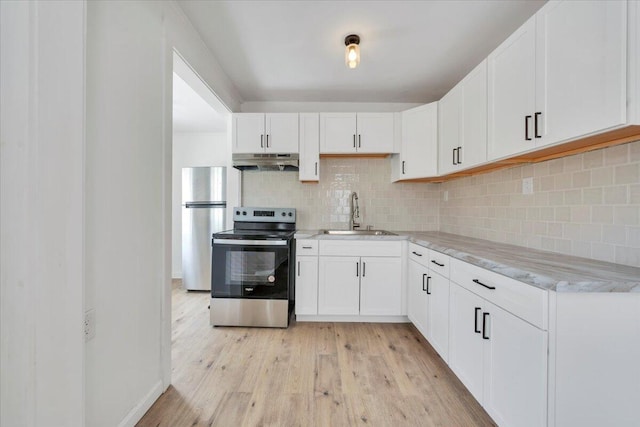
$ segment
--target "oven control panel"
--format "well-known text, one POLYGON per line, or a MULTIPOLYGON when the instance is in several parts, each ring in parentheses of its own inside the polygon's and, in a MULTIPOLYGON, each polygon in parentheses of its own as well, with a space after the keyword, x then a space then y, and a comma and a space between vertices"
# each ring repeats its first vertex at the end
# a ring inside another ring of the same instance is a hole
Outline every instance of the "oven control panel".
POLYGON ((234 221, 239 222, 277 222, 296 223, 296 208, 268 208, 246 207, 236 207, 234 210, 234 221))

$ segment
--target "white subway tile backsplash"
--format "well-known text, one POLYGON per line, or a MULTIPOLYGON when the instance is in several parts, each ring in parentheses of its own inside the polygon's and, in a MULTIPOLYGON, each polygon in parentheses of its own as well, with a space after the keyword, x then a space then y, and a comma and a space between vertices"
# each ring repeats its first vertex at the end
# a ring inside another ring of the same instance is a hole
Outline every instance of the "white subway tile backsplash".
POLYGON ((464 178, 442 184, 442 191, 448 190, 450 199, 445 205, 449 208, 440 210, 440 230, 489 239, 495 241, 548 250, 606 261, 638 265, 640 236, 640 140, 632 143, 598 150, 533 165, 519 166, 475 177, 476 181, 464 178), (534 195, 521 195, 522 177, 534 176, 534 195), (477 198, 479 181, 488 183, 486 196, 477 198), (485 221, 469 221, 473 215, 482 217, 485 221), (514 209, 525 208, 524 216, 514 209), (479 205, 487 209, 482 211, 478 210, 479 205), (466 226, 451 226, 458 223, 466 226))

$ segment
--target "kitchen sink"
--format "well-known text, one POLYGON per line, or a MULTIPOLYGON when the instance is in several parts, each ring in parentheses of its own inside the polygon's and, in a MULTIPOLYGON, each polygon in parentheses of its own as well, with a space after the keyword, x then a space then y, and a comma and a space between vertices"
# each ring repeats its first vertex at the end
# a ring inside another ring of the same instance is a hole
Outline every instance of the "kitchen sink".
POLYGON ((384 230, 320 230, 319 234, 333 235, 356 236, 397 236, 397 234, 384 230))

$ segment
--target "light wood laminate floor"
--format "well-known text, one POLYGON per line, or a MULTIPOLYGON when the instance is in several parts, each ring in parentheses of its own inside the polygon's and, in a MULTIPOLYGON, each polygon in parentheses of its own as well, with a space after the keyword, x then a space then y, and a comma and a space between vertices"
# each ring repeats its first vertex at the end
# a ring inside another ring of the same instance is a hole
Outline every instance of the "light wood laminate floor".
POLYGON ((173 290, 172 347, 172 385, 154 404, 140 422, 139 426, 442 426, 494 426, 491 419, 414 327, 409 324, 325 323, 292 323, 288 329, 210 327, 208 308, 209 298, 207 293, 189 293, 175 286, 173 290))

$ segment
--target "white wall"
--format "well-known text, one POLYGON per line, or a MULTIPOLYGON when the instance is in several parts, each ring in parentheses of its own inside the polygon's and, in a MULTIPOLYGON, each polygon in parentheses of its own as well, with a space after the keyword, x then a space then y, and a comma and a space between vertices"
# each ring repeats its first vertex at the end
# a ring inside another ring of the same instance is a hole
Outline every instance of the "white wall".
POLYGON ((182 230, 182 210, 181 205, 182 199, 181 176, 183 167, 210 166, 227 166, 229 153, 227 147, 227 133, 173 133, 173 159, 172 220, 172 278, 182 278, 181 240, 182 230))
POLYGON ((0 426, 78 426, 83 424, 84 409, 83 392, 83 241, 84 59, 85 4, 81 2, 4 2, 0 3, 0 112, 0 267, 1 275, 0 298, 0 426))
POLYGON ((171 87, 174 47, 179 51, 228 106, 237 106, 233 88, 193 29, 173 3, 157 1, 88 2, 87 43, 88 60, 87 81, 87 243, 87 308, 95 308, 97 320, 96 338, 87 345, 86 356, 86 424, 93 426, 133 425, 169 384, 170 352, 171 202, 172 197, 171 142, 171 87))
POLYGON ((231 110, 240 108, 237 92, 179 8, 173 2, 153 1, 49 1, 45 2, 0 2, 1 53, 0 238, 0 380, 0 426, 98 426, 133 425, 168 384, 170 379, 171 173, 171 90, 173 48, 177 49, 231 110), (96 337, 85 345, 83 327, 84 308, 96 310, 96 337))

